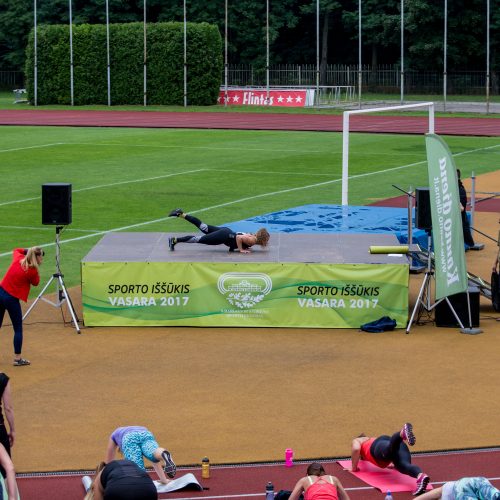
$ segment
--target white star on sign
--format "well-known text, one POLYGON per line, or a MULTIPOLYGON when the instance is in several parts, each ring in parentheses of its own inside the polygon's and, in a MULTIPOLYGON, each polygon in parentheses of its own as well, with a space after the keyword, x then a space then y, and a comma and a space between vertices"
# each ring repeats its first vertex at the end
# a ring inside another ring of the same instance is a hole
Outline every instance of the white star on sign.
POLYGON ((298 96, 295 98, 295 101, 298 103, 302 102, 302 97, 298 96))
POLYGON ((292 103, 293 99, 290 95, 289 95, 286 100, 287 103, 292 103))
POLYGON ((235 95, 234 97, 233 95, 233 102, 237 103, 239 100, 239 96, 235 95))
POLYGON ((281 103, 284 101, 284 98, 280 95, 277 100, 280 104, 281 103))

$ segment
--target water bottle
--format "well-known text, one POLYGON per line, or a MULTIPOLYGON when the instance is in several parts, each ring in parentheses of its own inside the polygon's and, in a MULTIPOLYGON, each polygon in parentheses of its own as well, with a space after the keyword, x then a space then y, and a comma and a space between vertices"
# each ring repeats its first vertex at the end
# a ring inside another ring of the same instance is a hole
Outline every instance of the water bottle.
POLYGON ((274 487, 272 483, 273 482, 268 482, 266 486, 266 491, 265 496, 266 500, 274 500, 274 487))
POLYGON ((287 448, 285 451, 285 466, 288 467, 292 467, 293 465, 293 451, 291 448, 287 448))
POLYGON ((204 457, 202 460, 202 478, 206 479, 210 478, 210 465, 208 457, 204 457))
POLYGON ((387 491, 387 493, 385 497, 385 500, 393 500, 393 497, 390 491, 387 491))

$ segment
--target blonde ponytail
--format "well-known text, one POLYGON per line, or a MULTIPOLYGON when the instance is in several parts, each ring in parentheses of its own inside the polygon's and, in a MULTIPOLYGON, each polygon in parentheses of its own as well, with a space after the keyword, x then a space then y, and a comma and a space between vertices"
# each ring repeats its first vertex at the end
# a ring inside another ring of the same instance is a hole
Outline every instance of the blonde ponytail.
POLYGON ((28 249, 26 254, 24 258, 20 262, 22 268, 26 271, 30 268, 35 268, 38 270, 39 266, 38 262, 37 257, 45 255, 43 249, 37 246, 35 246, 28 249))

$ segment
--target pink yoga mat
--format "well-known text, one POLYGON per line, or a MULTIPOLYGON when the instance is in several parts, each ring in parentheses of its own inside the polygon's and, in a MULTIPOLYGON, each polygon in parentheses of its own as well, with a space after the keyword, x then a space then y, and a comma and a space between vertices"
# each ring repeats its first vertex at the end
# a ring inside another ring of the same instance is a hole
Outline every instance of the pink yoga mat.
MULTIPOLYGON (((408 475, 404 475, 392 468, 380 468, 364 460, 360 460, 358 464, 359 471, 350 473, 361 480, 384 493, 388 491, 395 492, 414 491, 416 487, 416 480, 408 475)), ((351 460, 342 460, 337 462, 342 468, 350 470, 351 466, 351 460)), ((428 484, 427 490, 432 489, 432 485, 428 484)))

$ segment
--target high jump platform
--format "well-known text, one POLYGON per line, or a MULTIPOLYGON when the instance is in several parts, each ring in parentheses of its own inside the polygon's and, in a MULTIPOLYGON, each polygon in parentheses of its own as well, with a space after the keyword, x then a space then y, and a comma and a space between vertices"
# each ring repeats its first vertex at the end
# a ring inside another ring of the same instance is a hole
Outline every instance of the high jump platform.
MULTIPOLYGON (((177 234, 155 233, 110 233, 104 236, 82 261, 82 296, 84 319, 86 326, 148 326, 358 328, 365 323, 387 315, 396 320, 398 328, 406 328, 408 316, 409 261, 404 254, 370 254, 370 246, 398 246, 400 240, 390 231, 362 234, 358 233, 300 232, 295 226, 293 232, 272 232, 268 248, 254 247, 249 255, 228 251, 227 247, 179 243, 173 252, 168 248, 168 237, 177 234)), ((238 227, 240 223, 229 223, 230 228, 238 227)))

